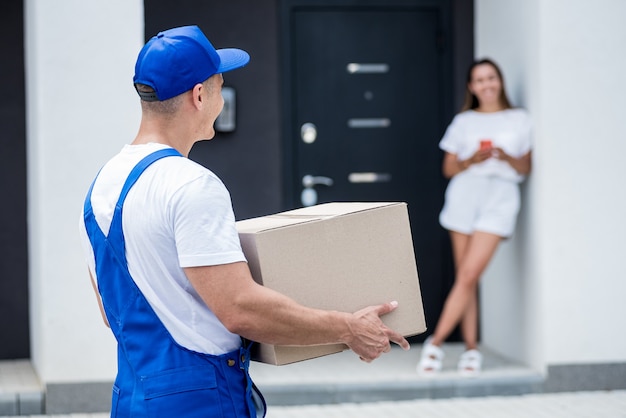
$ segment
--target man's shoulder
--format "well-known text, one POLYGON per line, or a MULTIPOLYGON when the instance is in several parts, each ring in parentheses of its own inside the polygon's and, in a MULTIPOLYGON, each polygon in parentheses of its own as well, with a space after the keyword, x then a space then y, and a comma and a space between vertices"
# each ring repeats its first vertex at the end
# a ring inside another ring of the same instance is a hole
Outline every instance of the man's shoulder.
POLYGON ((190 177, 207 177, 219 180, 218 176, 208 168, 197 162, 186 157, 174 157, 170 158, 165 158, 160 162, 161 166, 173 176, 179 177, 183 176, 190 177))
POLYGON ((149 182, 165 190, 169 190, 169 194, 179 193, 183 191, 185 196, 198 194, 227 193, 226 187, 220 178, 216 174, 206 167, 197 162, 184 157, 171 157, 169 158, 164 158, 156 163, 154 169, 147 174, 150 178, 149 182))

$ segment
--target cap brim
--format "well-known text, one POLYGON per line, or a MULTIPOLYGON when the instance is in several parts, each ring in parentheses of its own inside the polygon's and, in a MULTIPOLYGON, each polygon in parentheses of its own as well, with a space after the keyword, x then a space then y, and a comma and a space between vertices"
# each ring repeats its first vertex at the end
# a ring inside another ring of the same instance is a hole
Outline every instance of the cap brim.
POLYGON ((249 62, 250 58, 249 54, 242 50, 234 48, 226 48, 217 50, 217 52, 220 57, 220 64, 217 70, 217 73, 221 73, 229 71, 245 66, 249 62))

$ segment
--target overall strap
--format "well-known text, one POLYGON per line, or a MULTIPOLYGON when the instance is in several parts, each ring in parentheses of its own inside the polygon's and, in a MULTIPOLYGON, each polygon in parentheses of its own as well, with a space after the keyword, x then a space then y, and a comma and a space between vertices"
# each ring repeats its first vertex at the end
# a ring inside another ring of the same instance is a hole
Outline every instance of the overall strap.
POLYGON ((143 158, 131 171, 123 187, 115 207, 109 231, 109 234, 117 232, 122 233, 122 210, 125 199, 130 190, 139 178, 145 169, 149 167, 154 162, 165 157, 172 156, 182 156, 179 152, 172 148, 168 148, 156 151, 143 158))
POLYGON ((122 209, 123 203, 129 191, 146 168, 159 159, 170 156, 182 156, 179 152, 172 148, 168 148, 156 151, 143 158, 131 171, 123 187, 116 205, 116 211, 122 209))
MULTIPOLYGON (((179 152, 172 148, 168 148, 156 151, 143 158, 133 169, 130 173, 124 185, 119 198, 116 204, 116 209, 122 206, 127 194, 144 170, 155 161, 168 156, 182 156, 179 152)), ((86 196, 84 204, 84 213, 92 212, 91 197, 94 185, 100 172, 98 174, 91 184, 86 196)))
POLYGON ((95 263, 95 271, 97 278, 98 290, 102 298, 111 328, 116 336, 119 330, 116 325, 119 321, 120 316, 126 307, 132 292, 117 292, 116 289, 125 284, 131 287, 136 286, 129 275, 125 251, 124 234, 122 230, 121 211, 125 197, 132 186, 144 170, 155 161, 168 156, 178 156, 182 155, 173 149, 169 148, 154 152, 143 158, 131 171, 124 184, 112 217, 111 223, 107 233, 102 230, 96 221, 91 202, 93 188, 96 180, 92 184, 86 197, 85 202, 84 223, 93 251, 95 263), (120 276, 129 280, 117 280, 120 276))
POLYGON ((124 254, 124 249, 123 234, 121 226, 121 214, 124 201, 129 191, 146 168, 159 159, 170 156, 182 156, 179 152, 171 148, 168 148, 156 151, 143 158, 131 171, 123 187, 115 207, 108 234, 104 234, 96 224, 91 201, 91 197, 94 185, 98 176, 94 180, 91 185, 86 196, 84 204, 84 216, 89 238, 95 251, 95 243, 96 237, 100 237, 100 239, 106 239, 111 235, 121 241, 121 254, 124 254))

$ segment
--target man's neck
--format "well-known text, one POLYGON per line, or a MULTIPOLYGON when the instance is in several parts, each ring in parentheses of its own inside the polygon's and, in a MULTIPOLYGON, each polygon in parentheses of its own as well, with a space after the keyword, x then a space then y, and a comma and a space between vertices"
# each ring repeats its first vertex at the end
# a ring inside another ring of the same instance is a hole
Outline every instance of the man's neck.
POLYGON ((143 119, 140 126, 139 131, 131 145, 137 145, 151 143, 156 143, 166 145, 175 149, 183 155, 188 156, 192 146, 195 141, 189 139, 190 137, 189 133, 184 131, 185 124, 179 121, 175 123, 173 121, 169 123, 161 121, 155 121, 151 122, 143 119))

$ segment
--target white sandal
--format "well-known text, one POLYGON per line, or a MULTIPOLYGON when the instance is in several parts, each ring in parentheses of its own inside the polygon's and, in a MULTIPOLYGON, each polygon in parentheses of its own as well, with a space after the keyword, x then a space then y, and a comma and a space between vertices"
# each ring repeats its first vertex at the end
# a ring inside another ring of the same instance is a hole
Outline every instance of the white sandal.
POLYGON ((436 374, 440 372, 442 368, 442 364, 445 354, 441 348, 431 343, 432 339, 432 335, 425 340, 422 350, 420 360, 417 366, 417 370, 418 374, 427 376, 436 374))
POLYGON ((477 349, 472 349, 464 352, 460 357, 458 364, 458 370, 461 375, 468 376, 475 376, 480 374, 482 366, 482 355, 477 349))

